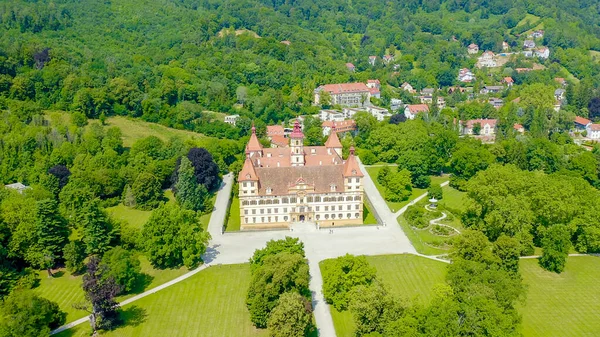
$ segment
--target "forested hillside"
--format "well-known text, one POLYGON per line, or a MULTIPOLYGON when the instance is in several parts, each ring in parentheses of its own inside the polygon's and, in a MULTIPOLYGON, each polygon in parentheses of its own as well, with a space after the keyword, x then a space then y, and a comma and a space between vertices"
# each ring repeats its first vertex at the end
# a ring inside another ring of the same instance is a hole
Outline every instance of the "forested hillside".
MULTIPOLYGON (((312 90, 322 83, 384 78, 394 86, 406 80, 418 88, 454 84, 457 69, 473 65, 474 61, 466 58, 465 45, 477 42, 482 50, 500 51, 503 40, 515 46, 517 36, 530 29, 541 25, 545 30, 544 44, 553 49, 549 64, 558 62, 579 79, 590 77, 596 86, 599 82, 600 66, 593 61, 587 50, 600 50, 600 22, 597 2, 536 0, 532 1, 395 1, 391 2, 326 0, 322 1, 210 0, 198 1, 188 0, 38 1, 8 0, 0 4, 0 89, 0 107, 19 110, 25 121, 42 109, 51 108, 82 112, 92 119, 104 114, 130 115, 176 127, 192 129, 222 137, 237 137, 247 132, 250 120, 244 120, 245 127, 233 130, 218 122, 207 127, 209 120, 202 115, 203 110, 240 113, 248 118, 264 122, 273 122, 311 111, 312 90), (395 73, 388 71, 381 65, 368 67, 367 56, 396 52, 400 55, 395 73), (357 67, 358 73, 349 73, 343 65, 352 61, 357 67), (234 110, 234 104, 244 104, 241 110, 234 110)), ((389 99, 390 93, 384 89, 382 98, 389 99)))

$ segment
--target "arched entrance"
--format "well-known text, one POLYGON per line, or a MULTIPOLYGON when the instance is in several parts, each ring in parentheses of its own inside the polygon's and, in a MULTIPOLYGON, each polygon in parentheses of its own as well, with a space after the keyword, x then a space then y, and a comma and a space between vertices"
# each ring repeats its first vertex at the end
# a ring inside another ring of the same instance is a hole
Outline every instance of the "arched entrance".
POLYGON ((301 215, 300 214, 299 219, 300 222, 304 222, 305 220, 305 215, 301 215))

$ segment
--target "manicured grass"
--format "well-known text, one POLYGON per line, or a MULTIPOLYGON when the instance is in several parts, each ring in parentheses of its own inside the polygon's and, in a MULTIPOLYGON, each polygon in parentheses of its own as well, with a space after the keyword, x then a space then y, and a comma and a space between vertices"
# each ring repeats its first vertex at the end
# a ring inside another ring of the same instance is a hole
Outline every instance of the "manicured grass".
POLYGON ((368 207, 367 203, 363 203, 363 224, 377 224, 377 221, 369 206, 368 207))
POLYGON ((240 221, 241 221, 240 216, 239 198, 237 196, 233 196, 231 203, 229 213, 229 217, 226 226, 225 230, 228 232, 235 231, 239 231, 241 226, 240 221))
POLYGON ((419 253, 426 255, 438 255, 445 254, 449 251, 447 249, 437 248, 430 245, 433 242, 440 242, 447 241, 449 238, 444 238, 433 234, 426 230, 421 230, 415 229, 409 225, 406 219, 401 214, 397 219, 398 223, 417 251, 419 253))
POLYGON ((466 208, 467 194, 466 192, 462 192, 451 187, 449 185, 442 187, 443 194, 443 198, 439 201, 439 205, 447 207, 453 210, 464 211, 466 208))
MULTIPOLYGON (((446 270, 446 263, 436 261, 413 255, 405 254, 401 255, 366 256, 369 263, 377 269, 377 275, 391 293, 410 299, 422 304, 426 304, 431 299, 433 287, 437 284, 443 284, 446 270)), ((354 337, 354 332, 355 328, 352 316, 349 311, 339 312, 330 306, 337 337, 354 337)))
POLYGON ((523 259, 520 264, 524 282, 528 286, 527 297, 524 305, 520 311, 523 317, 523 333, 525 337, 543 336, 545 337, 600 336, 600 282, 600 257, 585 256, 583 257, 568 257, 565 272, 558 274, 546 271, 539 267, 537 259, 523 259))
MULTIPOLYGON (((115 330, 101 334, 105 336, 125 337, 134 336, 200 336, 207 337, 238 336, 243 337, 268 336, 267 331, 254 328, 250 321, 249 314, 245 304, 246 291, 250 280, 250 269, 248 264, 237 265, 213 266, 179 283, 124 307, 123 306, 125 324, 115 330)), ((89 336, 89 324, 85 323, 76 328, 64 332, 56 336, 63 337, 78 337, 89 336)))
MULTIPOLYGON (((200 216, 200 220, 203 230, 206 231, 208 230, 209 223, 212 215, 212 209, 211 212, 204 214, 200 216)), ((211 203, 213 206, 216 200, 216 194, 214 194, 211 198, 211 203)))
MULTIPOLYGON (((82 281, 82 275, 74 276, 65 270, 59 270, 54 278, 47 278, 47 271, 39 271, 41 281, 39 287, 35 289, 41 296, 58 303, 61 310, 67 313, 67 323, 85 316, 86 312, 72 308, 74 304, 84 302, 84 294, 81 287, 82 281)), ((188 271, 187 268, 159 270, 153 268, 145 257, 140 255, 140 259, 143 276, 137 286, 132 293, 119 297, 119 301, 155 287, 182 275, 188 271)))
POLYGON ((122 221, 127 222, 131 227, 135 228, 142 229, 143 225, 147 222, 151 215, 153 211, 146 211, 133 208, 126 206, 121 203, 119 205, 107 208, 107 211, 112 218, 122 221))
POLYGON ((168 141, 170 138, 179 137, 185 140, 197 140, 209 138, 202 134, 184 130, 180 130, 167 127, 158 124, 146 122, 136 119, 135 120, 120 116, 116 116, 107 119, 106 127, 116 126, 121 129, 123 136, 123 142, 125 147, 129 147, 134 144, 136 140, 150 136, 155 136, 164 141, 168 141))
MULTIPOLYGON (((397 202, 386 201, 386 203, 392 212, 395 212, 405 206, 413 200, 428 191, 425 189, 413 188, 411 195, 408 200, 397 202)), ((377 176, 380 170, 384 166, 376 166, 374 167, 366 167, 367 171, 381 195, 384 197, 385 195, 385 189, 377 180, 377 176)), ((431 176, 431 184, 440 184, 443 182, 448 180, 448 177, 444 176, 431 176)))

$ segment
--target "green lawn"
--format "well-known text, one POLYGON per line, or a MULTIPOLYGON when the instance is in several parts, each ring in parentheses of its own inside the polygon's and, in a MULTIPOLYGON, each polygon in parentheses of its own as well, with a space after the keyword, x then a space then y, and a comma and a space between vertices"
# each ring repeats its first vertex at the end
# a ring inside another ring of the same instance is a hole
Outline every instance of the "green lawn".
MULTIPOLYGON (((367 259, 371 265, 377 269, 377 274, 386 286, 390 292, 418 302, 424 304, 430 300, 434 285, 443 283, 446 270, 446 264, 444 263, 409 254, 396 255, 368 256, 367 259)), ((343 312, 339 312, 332 307, 330 307, 336 331, 337 337, 354 337, 354 326, 351 314, 347 311, 343 312)))
MULTIPOLYGON (((46 271, 39 271, 41 281, 40 286, 35 289, 41 296, 58 303, 60 308, 67 313, 67 322, 72 321, 85 316, 85 312, 73 308, 72 304, 84 302, 84 295, 81 288, 82 276, 73 276, 65 270, 60 270, 54 278, 48 278, 46 271)), ((140 260, 143 274, 145 274, 134 291, 130 294, 119 297, 119 300, 123 300, 136 294, 155 287, 182 275, 188 271, 187 268, 159 270, 153 268, 145 257, 140 255, 140 260)))
POLYGON ((369 206, 368 206, 366 202, 364 203, 363 204, 363 224, 377 224, 377 221, 369 206))
MULTIPOLYGON (((246 291, 250 280, 249 264, 237 265, 213 266, 184 281, 123 307, 125 322, 123 326, 101 335, 118 337, 141 336, 167 336, 242 337, 268 336, 267 331, 254 328, 250 321, 249 314, 245 304, 246 291)), ((89 336, 89 324, 85 323, 57 335, 59 337, 78 337, 89 336)))
POLYGON ((431 243, 436 242, 445 241, 449 238, 444 238, 433 234, 426 230, 421 230, 415 229, 409 225, 406 219, 401 214, 397 219, 398 223, 417 251, 419 253, 426 255, 439 255, 448 253, 448 249, 437 248, 431 245, 431 243))
POLYGON ((232 231, 239 231, 241 226, 240 221, 241 221, 240 216, 239 198, 237 196, 233 196, 233 198, 231 202, 229 213, 229 217, 227 221, 226 228, 225 230, 229 232, 232 231))
POLYGON ((520 311, 523 316, 523 333, 525 337, 543 336, 545 337, 600 336, 600 282, 600 257, 584 256, 586 257, 568 257, 565 272, 558 274, 546 271, 539 267, 537 259, 523 259, 520 264, 525 284, 528 286, 527 297, 524 307, 520 311))
MULTIPOLYGON (((412 193, 408 200, 400 202, 395 202, 385 201, 392 212, 396 212, 401 208, 405 206, 411 201, 428 191, 425 189, 413 188, 412 193)), ((377 166, 375 167, 365 167, 368 173, 382 196, 385 196, 385 189, 377 180, 377 176, 382 166, 377 166)), ((431 184, 440 184, 443 182, 448 180, 448 177, 444 176, 431 176, 431 184)))
POLYGON ((466 208, 467 192, 462 192, 451 187, 448 185, 443 187, 442 188, 443 194, 443 198, 439 201, 439 205, 444 206, 448 208, 453 210, 464 211, 466 208))

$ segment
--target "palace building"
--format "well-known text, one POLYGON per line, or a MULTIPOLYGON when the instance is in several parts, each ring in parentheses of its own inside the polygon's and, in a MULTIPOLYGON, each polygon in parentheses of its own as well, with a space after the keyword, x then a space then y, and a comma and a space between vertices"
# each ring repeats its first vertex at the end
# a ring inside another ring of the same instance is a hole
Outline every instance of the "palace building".
POLYGON ((363 224, 363 174, 360 169, 352 146, 348 159, 344 161, 342 157, 342 146, 334 126, 324 146, 303 146, 304 135, 297 120, 289 137, 289 147, 263 148, 258 140, 253 126, 251 136, 246 148, 246 157, 244 165, 238 176, 241 226, 242 230, 251 229, 286 228, 297 222, 315 222, 321 227, 330 227, 363 224))

